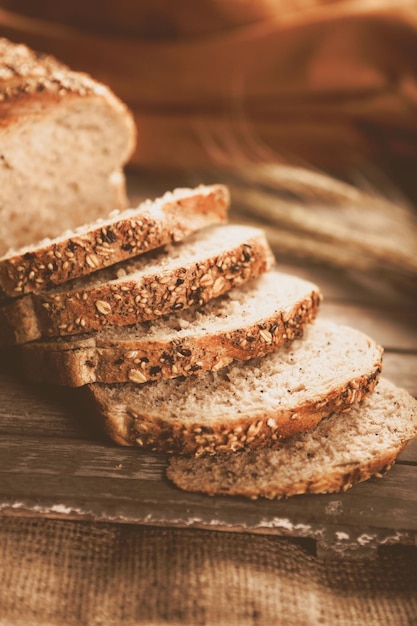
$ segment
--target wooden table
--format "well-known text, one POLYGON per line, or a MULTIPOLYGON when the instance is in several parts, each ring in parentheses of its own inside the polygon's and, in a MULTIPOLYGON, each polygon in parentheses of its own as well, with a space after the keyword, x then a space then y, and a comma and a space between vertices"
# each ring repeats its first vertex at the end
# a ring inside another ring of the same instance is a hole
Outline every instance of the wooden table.
MULTIPOLYGON (((250 533, 263 533, 310 539, 316 542, 317 553, 327 557, 361 558, 374 552, 378 545, 390 543, 413 545, 417 542, 417 439, 410 443, 392 470, 382 479, 371 479, 342 494, 296 496, 285 501, 249 500, 238 497, 213 497, 183 493, 168 482, 164 474, 166 460, 164 456, 118 446, 108 441, 91 421, 81 399, 79 390, 27 384, 8 371, 7 356, 3 355, 0 372, 0 515, 38 516, 176 527, 192 527, 250 533)), ((385 347, 384 375, 417 396, 417 339, 415 302, 361 286, 336 272, 294 266, 282 266, 287 271, 316 281, 321 287, 325 297, 320 315, 350 324, 370 334, 385 347)))

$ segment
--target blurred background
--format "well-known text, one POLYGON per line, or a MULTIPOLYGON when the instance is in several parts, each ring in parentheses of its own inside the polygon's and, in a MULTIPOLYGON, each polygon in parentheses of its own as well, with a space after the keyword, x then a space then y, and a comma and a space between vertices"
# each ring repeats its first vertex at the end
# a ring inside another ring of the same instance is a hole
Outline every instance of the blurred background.
POLYGON ((138 147, 130 165, 132 188, 143 195, 152 187, 215 181, 230 183, 239 218, 263 222, 281 253, 350 269, 366 271, 401 288, 415 289, 417 273, 417 234, 415 205, 417 200, 417 0, 197 0, 104 0, 97 2, 82 0, 0 0, 0 35, 56 56, 73 68, 86 71, 107 84, 133 111, 138 129, 138 147))

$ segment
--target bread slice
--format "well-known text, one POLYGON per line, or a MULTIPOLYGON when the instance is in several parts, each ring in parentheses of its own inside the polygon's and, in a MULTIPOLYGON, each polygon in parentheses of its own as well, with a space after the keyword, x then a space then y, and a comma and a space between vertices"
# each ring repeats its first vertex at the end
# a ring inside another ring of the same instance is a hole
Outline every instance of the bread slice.
POLYGON ((145 447, 160 451, 199 455, 205 453, 229 452, 244 448, 278 447, 285 440, 299 432, 311 429, 324 417, 336 410, 343 412, 373 389, 381 371, 382 349, 366 335, 353 329, 318 320, 306 330, 304 338, 262 357, 232 364, 216 372, 206 372, 193 376, 138 385, 128 383, 116 385, 93 384, 86 387, 109 434, 118 443, 145 447))
POLYGON ((31 342, 20 347, 20 366, 23 374, 31 381, 77 386, 95 382, 113 383, 131 381, 137 383, 189 375, 197 371, 217 370, 235 360, 246 360, 276 350, 280 345, 302 336, 304 326, 314 320, 321 300, 321 294, 317 286, 307 281, 271 269, 271 271, 209 302, 203 307, 193 308, 149 322, 126 328, 113 327, 87 336, 41 342, 31 342))
POLYGON ((123 262, 70 282, 48 292, 27 295, 4 304, 0 308, 0 335, 2 344, 17 344, 47 336, 64 336, 80 334, 113 326, 124 326, 157 318, 165 314, 202 304, 255 277, 270 269, 274 261, 273 255, 262 229, 236 225, 224 225, 207 228, 194 234, 182 242, 168 245, 164 249, 148 252, 134 259, 123 262))
POLYGON ((72 71, 51 57, 33 52, 25 46, 0 38, 0 254, 4 254, 10 247, 16 249, 48 237, 52 237, 117 209, 124 209, 127 205, 124 177, 121 170, 132 154, 136 141, 136 132, 132 116, 124 104, 106 87, 84 74, 72 71))
POLYGON ((52 240, 48 239, 16 251, 10 251, 0 258, 0 298, 15 297, 28 293, 38 293, 70 280, 93 273, 98 270, 166 244, 172 241, 180 241, 191 233, 208 226, 226 222, 230 200, 227 188, 221 185, 200 186, 195 189, 178 189, 152 201, 145 201, 137 207, 113 215, 106 219, 101 219, 72 231, 67 232, 52 240))
POLYGON ((170 459, 167 475, 181 490, 202 492, 211 495, 219 494, 238 495, 254 498, 262 497, 273 499, 308 493, 330 493, 348 489, 354 484, 382 474, 391 467, 408 442, 417 436, 417 401, 406 391, 382 378, 374 392, 357 405, 347 414, 335 413, 324 419, 310 432, 297 435, 277 450, 248 451, 199 458, 175 457, 170 459))

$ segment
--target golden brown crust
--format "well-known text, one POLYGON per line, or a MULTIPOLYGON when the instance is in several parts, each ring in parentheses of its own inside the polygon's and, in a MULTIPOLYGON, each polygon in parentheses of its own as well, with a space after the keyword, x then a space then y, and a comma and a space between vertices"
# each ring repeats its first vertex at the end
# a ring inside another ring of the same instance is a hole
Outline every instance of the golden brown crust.
POLYGON ((0 305, 0 347, 18 344, 38 339, 41 333, 37 323, 37 319, 33 308, 33 304, 30 297, 25 297, 0 305))
POLYGON ((30 293, 38 293, 65 282, 94 272, 147 251, 174 241, 179 241, 195 230, 207 226, 226 222, 229 203, 229 195, 226 187, 219 185, 208 187, 201 187, 178 196, 167 195, 158 217, 145 207, 127 216, 116 217, 101 224, 93 224, 89 230, 75 231, 66 238, 31 249, 23 253, 12 254, 0 259, 0 297, 15 297, 30 293))
POLYGON ((255 237, 222 253, 178 269, 168 274, 147 276, 139 282, 127 276, 122 280, 102 284, 94 288, 34 296, 34 301, 41 329, 44 336, 61 336, 74 335, 97 330, 111 326, 123 326, 157 318, 165 314, 202 304, 251 279, 270 269, 273 262, 272 254, 263 237, 255 237))
POLYGON ((235 454, 223 454, 197 459, 183 456, 171 457, 166 475, 181 489, 205 493, 209 495, 221 494, 245 496, 254 499, 260 497, 275 499, 308 493, 315 494, 345 491, 357 483, 375 476, 380 477, 391 467, 408 442, 417 435, 417 404, 415 399, 406 391, 381 378, 377 388, 367 399, 356 406, 345 416, 336 413, 323 421, 312 431, 299 434, 278 450, 242 451, 235 454))
POLYGON ((21 347, 21 367, 29 379, 44 382, 77 386, 95 382, 106 383, 129 382, 140 383, 189 375, 198 371, 217 370, 234 360, 245 360, 272 352, 282 345, 302 336, 305 325, 312 322, 316 317, 321 299, 319 291, 312 291, 309 295, 294 304, 291 310, 279 311, 268 318, 260 319, 259 323, 242 326, 231 331, 202 334, 191 334, 189 338, 175 339, 169 341, 126 339, 116 345, 97 345, 94 335, 74 346, 69 343, 62 344, 34 343, 21 347))
POLYGON ((275 261, 272 252, 263 234, 246 238, 242 243, 219 254, 208 257, 162 275, 148 275, 138 281, 128 275, 119 280, 102 283, 93 287, 53 293, 30 294, 0 306, 0 317, 7 316, 8 334, 1 337, 3 345, 22 343, 45 337, 53 337, 75 335, 98 330, 111 326, 124 326, 157 318, 163 315, 204 303, 269 270, 275 261), (20 329, 22 307, 27 311, 25 327, 20 329))
POLYGON ((73 71, 63 64, 57 61, 54 57, 33 51, 23 44, 14 44, 4 38, 0 38, 0 126, 7 126, 23 110, 34 115, 40 114, 35 103, 56 103, 69 96, 73 96, 81 98, 92 97, 105 98, 125 115, 131 117, 126 106, 106 87, 86 74, 73 71))
MULTIPOLYGON (((363 482, 373 477, 381 478, 394 464, 399 455, 407 444, 408 440, 389 450, 367 463, 353 463, 349 466, 344 466, 337 470, 329 471, 315 479, 294 481, 291 485, 281 487, 276 484, 268 487, 257 486, 256 488, 250 485, 245 486, 241 484, 236 492, 228 484, 212 483, 208 481, 197 490, 210 496, 219 495, 238 495, 253 499, 264 498, 277 500, 303 494, 318 494, 335 493, 348 490, 358 483, 363 482)), ((181 459, 177 459, 176 467, 168 466, 166 475, 181 489, 185 491, 197 491, 189 483, 187 479, 189 468, 187 461, 183 469, 181 465, 181 459)))
MULTIPOLYGON (((87 387, 81 387, 74 391, 79 393, 79 398, 85 410, 85 414, 89 416, 93 423, 97 426, 97 430, 102 433, 105 437, 110 439, 119 445, 127 447, 132 446, 126 439, 123 434, 123 428, 121 425, 120 420, 116 417, 110 422, 103 420, 101 415, 97 412, 97 406, 93 399, 92 395, 86 392, 87 387)), ((123 417, 122 422, 125 423, 128 421, 125 415, 123 417)))
POLYGON ((277 449, 287 440, 298 433, 313 429, 323 418, 334 412, 341 413, 347 412, 351 407, 373 391, 378 381, 383 366, 379 362, 372 371, 357 377, 342 385, 325 397, 314 398, 297 408, 296 412, 275 410, 267 413, 254 415, 237 420, 220 422, 209 427, 204 424, 203 416, 196 415, 194 423, 179 423, 175 420, 170 421, 141 413, 140 408, 124 407, 124 421, 114 408, 101 401, 99 395, 94 396, 94 388, 91 392, 96 402, 98 412, 104 420, 108 432, 119 443, 122 439, 125 445, 138 446, 160 452, 199 456, 206 454, 228 453, 243 449, 255 450, 264 448, 277 449))

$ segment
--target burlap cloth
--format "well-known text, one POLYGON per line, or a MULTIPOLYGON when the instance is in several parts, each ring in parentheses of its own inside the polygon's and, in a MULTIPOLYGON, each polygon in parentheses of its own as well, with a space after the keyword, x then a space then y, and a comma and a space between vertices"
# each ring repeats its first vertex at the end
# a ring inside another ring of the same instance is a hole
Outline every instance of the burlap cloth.
POLYGON ((185 529, 165 529, 135 526, 2 517, 0 524, 0 625, 122 625, 145 624, 158 626, 163 624, 220 625, 353 626, 357 625, 400 626, 417 624, 417 548, 394 547, 382 549, 377 559, 357 562, 318 560, 307 545, 282 538, 185 529))

